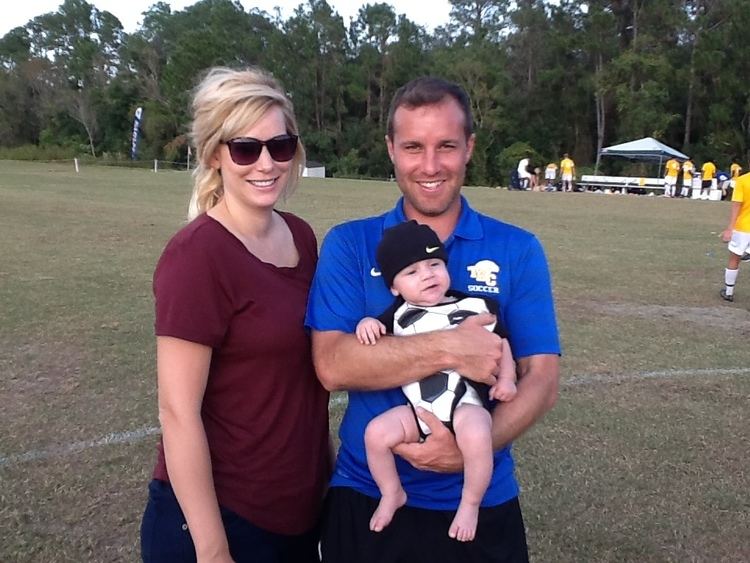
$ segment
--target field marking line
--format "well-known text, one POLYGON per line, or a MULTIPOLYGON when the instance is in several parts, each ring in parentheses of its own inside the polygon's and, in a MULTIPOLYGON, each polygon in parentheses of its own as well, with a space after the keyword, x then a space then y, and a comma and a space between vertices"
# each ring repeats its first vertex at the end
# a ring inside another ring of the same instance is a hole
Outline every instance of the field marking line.
MULTIPOLYGON (((29 461, 33 461, 66 456, 93 448, 113 444, 131 444, 160 433, 160 427, 144 427, 136 430, 110 433, 98 439, 76 442, 65 445, 28 451, 20 454, 0 455, 0 467, 14 465, 29 461)), ((698 377, 734 375, 750 375, 750 368, 721 368, 719 369, 668 370, 624 374, 595 374, 567 377, 560 382, 560 387, 571 387, 594 383, 618 383, 639 380, 676 378, 681 377, 698 377)), ((330 403, 335 406, 347 404, 347 398, 343 393, 331 398, 330 403)))
POLYGON ((130 431, 110 433, 100 438, 92 440, 76 442, 60 446, 42 449, 32 450, 19 454, 13 454, 6 456, 0 455, 0 467, 17 464, 22 462, 40 460, 55 457, 61 457, 93 448, 106 445, 117 444, 125 444, 137 442, 160 432, 160 427, 146 427, 139 429, 130 431))
POLYGON ((653 379, 662 379, 682 377, 699 377, 733 375, 745 375, 750 374, 750 368, 718 368, 716 369, 668 370, 654 371, 626 374, 595 374, 567 377, 560 382, 561 387, 574 386, 595 383, 620 383, 629 381, 633 381, 653 379))

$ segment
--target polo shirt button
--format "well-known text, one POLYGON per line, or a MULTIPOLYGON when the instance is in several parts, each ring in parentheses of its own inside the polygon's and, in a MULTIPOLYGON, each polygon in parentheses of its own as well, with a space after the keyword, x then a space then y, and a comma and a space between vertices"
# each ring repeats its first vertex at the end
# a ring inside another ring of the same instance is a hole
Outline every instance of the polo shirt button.
POLYGON ((183 523, 181 527, 181 528, 183 531, 187 531, 188 527, 189 526, 185 523, 183 523))

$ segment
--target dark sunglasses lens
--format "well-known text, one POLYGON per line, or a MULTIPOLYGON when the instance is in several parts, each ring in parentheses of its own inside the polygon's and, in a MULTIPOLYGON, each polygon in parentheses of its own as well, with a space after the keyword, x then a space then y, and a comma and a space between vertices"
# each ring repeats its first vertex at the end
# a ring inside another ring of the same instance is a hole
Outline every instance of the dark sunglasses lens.
POLYGON ((227 143, 232 160, 239 165, 249 165, 255 163, 258 159, 262 150, 262 145, 259 141, 253 140, 232 140, 227 143))
POLYGON ((272 158, 278 162, 286 162, 292 159, 295 156, 298 140, 297 136, 291 135, 272 138, 266 142, 266 145, 272 158))

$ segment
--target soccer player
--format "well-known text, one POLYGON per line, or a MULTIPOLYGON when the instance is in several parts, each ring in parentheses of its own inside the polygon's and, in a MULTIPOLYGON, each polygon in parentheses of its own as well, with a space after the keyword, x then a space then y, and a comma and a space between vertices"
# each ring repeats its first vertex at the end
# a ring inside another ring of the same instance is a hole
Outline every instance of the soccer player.
MULTIPOLYGON (((407 498, 398 476, 392 449, 402 443, 416 442, 430 434, 430 428, 417 418, 416 407, 429 409, 454 433, 464 461, 464 485, 458 510, 449 528, 449 536, 460 541, 472 541, 475 535, 480 503, 489 484, 493 463, 490 413, 487 409, 489 398, 500 401, 509 401, 516 395, 515 368, 505 332, 499 320, 491 327, 502 337, 503 351, 496 383, 491 388, 464 379, 455 371, 440 371, 422 380, 401 386, 410 405, 396 406, 375 417, 367 426, 365 436, 368 467, 381 493, 381 499, 370 522, 370 529, 379 533, 389 524, 396 510, 405 504, 407 498)), ((376 254, 383 280, 397 300, 378 318, 365 317, 357 325, 356 334, 362 344, 375 344, 383 334, 417 334, 428 331, 454 328, 469 316, 482 312, 497 311, 496 301, 481 297, 471 297, 460 292, 449 291, 450 277, 446 267, 447 257, 444 246, 431 228, 411 220, 385 230, 376 254)))
POLYGON ((568 153, 565 153, 561 161, 560 165, 562 184, 562 191, 573 191, 573 182, 575 175, 575 162, 569 157, 568 153))
POLYGON ((674 158, 670 158, 665 165, 665 172, 664 183, 665 191, 664 195, 667 197, 676 197, 676 189, 677 179, 680 169, 680 163, 674 158))
POLYGON ((689 159, 684 161, 682 165, 682 186, 680 196, 685 198, 690 197, 690 190, 692 186, 693 174, 695 168, 693 162, 689 159))
POLYGON ((545 169, 545 176, 546 184, 545 191, 554 191, 554 182, 556 178, 558 166, 555 162, 549 162, 545 169))
POLYGON ((306 323, 311 330, 317 375, 327 389, 348 390, 348 401, 339 432, 341 442, 322 520, 321 549, 325 563, 392 563, 398 561, 425 563, 528 561, 528 553, 510 445, 554 406, 557 399, 560 349, 548 267, 541 244, 533 234, 475 211, 460 194, 475 142, 470 100, 463 88, 439 78, 423 76, 396 90, 388 115, 386 145, 402 197, 390 211, 333 227, 325 237, 310 295, 306 323), (412 219, 433 229, 445 246, 452 287, 469 295, 489 297, 497 302, 517 364, 517 397, 491 410, 494 469, 481 506, 474 542, 456 542, 445 531, 458 509, 464 484, 462 455, 451 432, 431 413, 418 409, 418 416, 432 431, 424 442, 403 444, 395 448, 397 469, 408 500, 381 533, 372 532, 368 525, 381 497, 367 465, 364 438, 366 426, 374 417, 403 402, 402 386, 443 370, 455 370, 466 378, 493 386, 503 358, 502 339, 482 326, 496 321, 492 315, 477 314, 451 330, 381 339, 376 346, 362 346, 353 331, 364 316, 377 316, 394 301, 384 282, 374 254, 385 229, 412 219))
POLYGON ((730 186, 729 195, 728 199, 731 199, 731 195, 736 184, 736 180, 740 175, 742 171, 742 167, 734 158, 730 167, 730 186))
POLYGON ((709 191, 716 188, 716 166, 712 161, 708 160, 702 165, 701 172, 702 181, 701 198, 705 200, 709 199, 709 191))
POLYGON ((732 302, 734 298, 734 289, 738 275, 740 262, 743 256, 750 248, 750 172, 736 178, 735 188, 732 195, 732 204, 728 226, 722 233, 723 242, 728 242, 729 258, 727 267, 725 271, 725 286, 720 293, 721 297, 726 301, 732 302))

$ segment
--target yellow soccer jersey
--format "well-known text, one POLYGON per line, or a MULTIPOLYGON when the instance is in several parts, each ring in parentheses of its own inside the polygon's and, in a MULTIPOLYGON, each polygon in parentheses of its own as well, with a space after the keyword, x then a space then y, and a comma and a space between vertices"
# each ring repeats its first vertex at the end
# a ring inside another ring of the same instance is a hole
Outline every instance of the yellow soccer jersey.
POLYGON ((750 172, 736 178, 736 182, 732 197, 732 202, 737 202, 742 203, 740 212, 734 226, 734 230, 744 232, 750 232, 750 172))
POLYGON ((558 167, 556 163, 550 163, 546 166, 546 170, 556 172, 558 167))
POLYGON ((683 175, 683 181, 687 182, 691 181, 694 169, 694 164, 689 159, 683 163, 682 167, 683 175))
POLYGON ((573 160, 569 158, 564 158, 560 164, 561 174, 572 174, 575 166, 573 160))
POLYGON ((679 162, 675 159, 669 159, 665 165, 665 175, 669 177, 676 178, 678 175, 680 168, 679 162))
POLYGON ((730 167, 730 177, 734 179, 738 177, 742 171, 742 167, 738 164, 736 163, 732 163, 730 167))
POLYGON ((702 169, 702 177, 704 181, 712 179, 715 177, 716 169, 715 165, 710 161, 703 164, 702 169))

